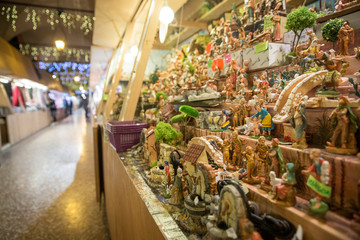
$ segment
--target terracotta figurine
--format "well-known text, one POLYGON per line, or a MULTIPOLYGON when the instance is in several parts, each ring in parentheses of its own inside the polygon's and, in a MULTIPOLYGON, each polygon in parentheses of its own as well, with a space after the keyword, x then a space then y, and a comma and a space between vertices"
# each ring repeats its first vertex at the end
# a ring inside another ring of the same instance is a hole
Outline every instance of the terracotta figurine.
POLYGON ((171 190, 171 198, 169 199, 169 203, 173 205, 181 205, 184 199, 183 189, 182 182, 182 172, 183 170, 179 167, 177 170, 177 174, 175 177, 174 184, 171 190))
POLYGON ((231 144, 229 140, 227 139, 225 139, 223 143, 223 162, 227 167, 230 162, 230 156, 231 144))
POLYGON ((244 153, 247 164, 246 165, 247 170, 247 174, 246 178, 243 179, 244 182, 251 184, 255 184, 260 183, 261 180, 257 179, 255 179, 253 175, 255 168, 255 155, 251 146, 247 146, 246 149, 246 151, 244 153))
POLYGON ((268 136, 271 136, 271 130, 275 129, 274 128, 274 126, 271 115, 270 114, 265 108, 261 108, 259 104, 258 103, 255 106, 256 111, 257 109, 257 113, 252 116, 252 118, 256 117, 260 117, 260 118, 262 121, 262 126, 263 133, 264 135, 266 131, 268 134, 268 136))
POLYGON ((274 29, 274 41, 280 41, 282 40, 281 33, 281 29, 280 24, 281 18, 278 14, 276 10, 270 20, 273 21, 274 29))
MULTIPOLYGON (((279 183, 273 186, 273 193, 274 194, 270 195, 271 199, 280 201, 276 203, 282 203, 286 205, 287 206, 294 206, 296 203, 296 192, 294 188, 293 187, 296 183, 295 172, 294 163, 287 163, 286 166, 287 171, 286 172, 282 177, 280 185, 279 183)), ((274 176, 271 175, 273 172, 270 173, 270 177, 272 180, 274 176)))
POLYGON ((276 177, 280 178, 285 172, 285 166, 283 157, 281 149, 279 146, 279 141, 277 138, 273 138, 275 139, 272 139, 271 147, 269 151, 270 168, 269 169, 270 171, 274 171, 276 176, 276 177))
POLYGON ((326 197, 330 197, 331 193, 331 188, 328 187, 330 174, 330 170, 331 170, 329 162, 322 158, 320 149, 312 149, 310 152, 310 158, 313 162, 313 163, 308 170, 302 170, 302 173, 308 175, 310 174, 307 184, 313 191, 315 193, 316 197, 310 200, 311 205, 310 210, 315 213, 323 214, 327 212, 328 208, 327 204, 321 201, 326 197))
POLYGON ((349 22, 344 20, 343 27, 341 27, 338 33, 338 38, 339 40, 338 44, 340 45, 340 48, 339 55, 350 55, 348 51, 349 46, 349 42, 350 43, 354 44, 354 29, 350 27, 349 22))
POLYGON ((267 159, 269 151, 269 147, 265 144, 265 140, 266 141, 264 136, 260 136, 260 137, 257 142, 255 149, 256 156, 257 162, 257 175, 258 177, 262 176, 263 177, 268 178, 267 174, 268 170, 268 164, 267 159))
POLYGON ((241 164, 242 154, 243 148, 243 144, 247 143, 246 142, 245 140, 242 140, 238 138, 238 134, 235 132, 233 132, 232 135, 232 150, 233 148, 232 162, 235 167, 236 163, 239 167, 241 164))
POLYGON ((295 105, 292 110, 292 117, 290 120, 290 122, 293 128, 295 128, 296 134, 296 141, 292 146, 292 147, 302 149, 307 148, 308 144, 307 146, 305 135, 306 135, 305 130, 307 127, 307 121, 305 113, 306 107, 306 102, 307 96, 304 96, 304 97, 300 99, 298 103, 294 104, 295 105))
POLYGON ((332 136, 331 141, 327 142, 328 147, 325 150, 336 153, 345 154, 357 154, 357 145, 356 141, 355 134, 358 128, 357 123, 357 118, 354 114, 349 106, 349 101, 346 96, 342 96, 339 100, 339 104, 336 109, 335 108, 328 118, 332 120, 333 125, 335 128, 334 132, 332 136), (341 145, 337 145, 337 141, 339 141, 341 145))

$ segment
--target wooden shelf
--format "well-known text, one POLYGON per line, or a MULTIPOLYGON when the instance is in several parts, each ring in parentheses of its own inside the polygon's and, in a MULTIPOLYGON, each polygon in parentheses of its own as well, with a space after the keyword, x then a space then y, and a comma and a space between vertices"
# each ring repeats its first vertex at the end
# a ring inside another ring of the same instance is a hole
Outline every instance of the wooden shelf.
MULTIPOLYGON (((210 21, 218 18, 226 12, 231 10, 234 2, 233 0, 224 0, 206 13, 196 20, 196 22, 208 23, 210 21)), ((166 44, 169 46, 175 46, 179 36, 179 43, 181 43, 201 30, 198 29, 185 27, 180 33, 170 36, 169 35, 169 39, 166 44)))
POLYGON ((308 204, 307 201, 297 197, 297 203, 295 207, 284 207, 277 204, 268 199, 268 194, 257 187, 253 185, 246 184, 250 191, 250 199, 258 204, 261 212, 284 218, 290 221, 297 227, 301 225, 304 232, 304 239, 324 239, 328 240, 339 239, 343 240, 350 239, 358 239, 359 235, 355 231, 355 229, 359 229, 360 225, 342 217, 330 211, 322 218, 311 216, 306 210, 308 204))
POLYGON ((360 10, 360 4, 358 4, 356 5, 343 10, 329 14, 325 16, 317 18, 317 23, 322 23, 327 21, 331 19, 338 18, 349 14, 360 10))

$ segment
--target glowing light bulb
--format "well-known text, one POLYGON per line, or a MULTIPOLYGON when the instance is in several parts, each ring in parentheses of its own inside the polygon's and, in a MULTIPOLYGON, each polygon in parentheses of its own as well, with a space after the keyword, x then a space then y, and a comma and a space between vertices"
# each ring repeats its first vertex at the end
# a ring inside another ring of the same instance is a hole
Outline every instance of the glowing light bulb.
POLYGON ((174 13, 172 9, 168 6, 164 6, 160 11, 159 19, 161 23, 168 24, 172 22, 174 18, 174 13))
POLYGON ((124 61, 127 63, 131 62, 132 58, 132 55, 130 53, 126 53, 124 56, 124 61))
POLYGON ((132 46, 130 50, 131 56, 132 54, 135 58, 137 55, 138 51, 138 47, 136 46, 132 46))
POLYGON ((80 77, 79 76, 75 76, 74 79, 75 82, 79 82, 80 81, 80 77))
POLYGON ((65 42, 61 40, 56 40, 55 43, 56 48, 61 50, 64 49, 65 45, 65 42))

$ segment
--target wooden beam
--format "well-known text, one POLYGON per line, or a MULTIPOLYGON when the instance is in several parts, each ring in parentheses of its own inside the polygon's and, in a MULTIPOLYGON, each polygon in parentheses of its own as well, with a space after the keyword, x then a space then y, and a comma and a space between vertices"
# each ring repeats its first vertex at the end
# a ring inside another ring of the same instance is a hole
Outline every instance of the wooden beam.
POLYGON ((123 103, 119 119, 120 121, 133 120, 136 108, 140 94, 145 72, 145 71, 157 30, 159 25, 159 21, 158 17, 160 12, 161 7, 163 6, 164 0, 152 0, 151 3, 150 9, 152 9, 146 19, 145 25, 143 31, 138 49, 139 49, 137 59, 139 58, 138 64, 134 64, 133 69, 127 89, 127 93, 123 103))
POLYGON ((136 20, 133 20, 130 24, 129 28, 126 32, 125 36, 121 49, 119 58, 120 60, 119 64, 116 67, 116 69, 114 73, 111 87, 109 92, 108 99, 105 105, 105 109, 104 116, 105 120, 108 120, 112 109, 113 104, 115 100, 116 95, 116 91, 119 84, 121 74, 124 61, 124 57, 127 49, 129 49, 131 45, 131 40, 133 33, 136 20))
POLYGON ((173 25, 169 25, 172 27, 186 27, 200 29, 207 29, 208 24, 205 22, 186 21, 178 21, 178 23, 173 25))

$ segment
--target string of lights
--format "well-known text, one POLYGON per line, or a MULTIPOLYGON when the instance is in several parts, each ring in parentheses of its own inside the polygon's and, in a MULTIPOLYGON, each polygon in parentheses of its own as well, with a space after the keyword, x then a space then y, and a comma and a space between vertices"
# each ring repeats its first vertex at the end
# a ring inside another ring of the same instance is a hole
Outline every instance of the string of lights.
POLYGON ((11 23, 12 30, 15 32, 17 28, 17 21, 31 23, 33 30, 37 30, 40 24, 46 24, 50 25, 52 30, 55 30, 58 25, 62 24, 70 34, 72 30, 75 30, 78 23, 81 31, 86 35, 93 31, 93 27, 95 19, 91 14, 81 13, 83 14, 67 12, 54 9, 44 8, 33 8, 27 7, 23 10, 24 14, 20 11, 16 5, 11 6, 2 6, 1 8, 0 15, 4 17, 6 21, 11 23))
POLYGON ((71 48, 71 47, 60 50, 55 47, 51 46, 38 46, 27 43, 25 44, 19 44, 19 49, 22 54, 30 56, 36 61, 58 61, 60 60, 65 61, 69 61, 86 62, 86 63, 90 62, 90 56, 91 52, 89 49, 77 48, 71 48))

